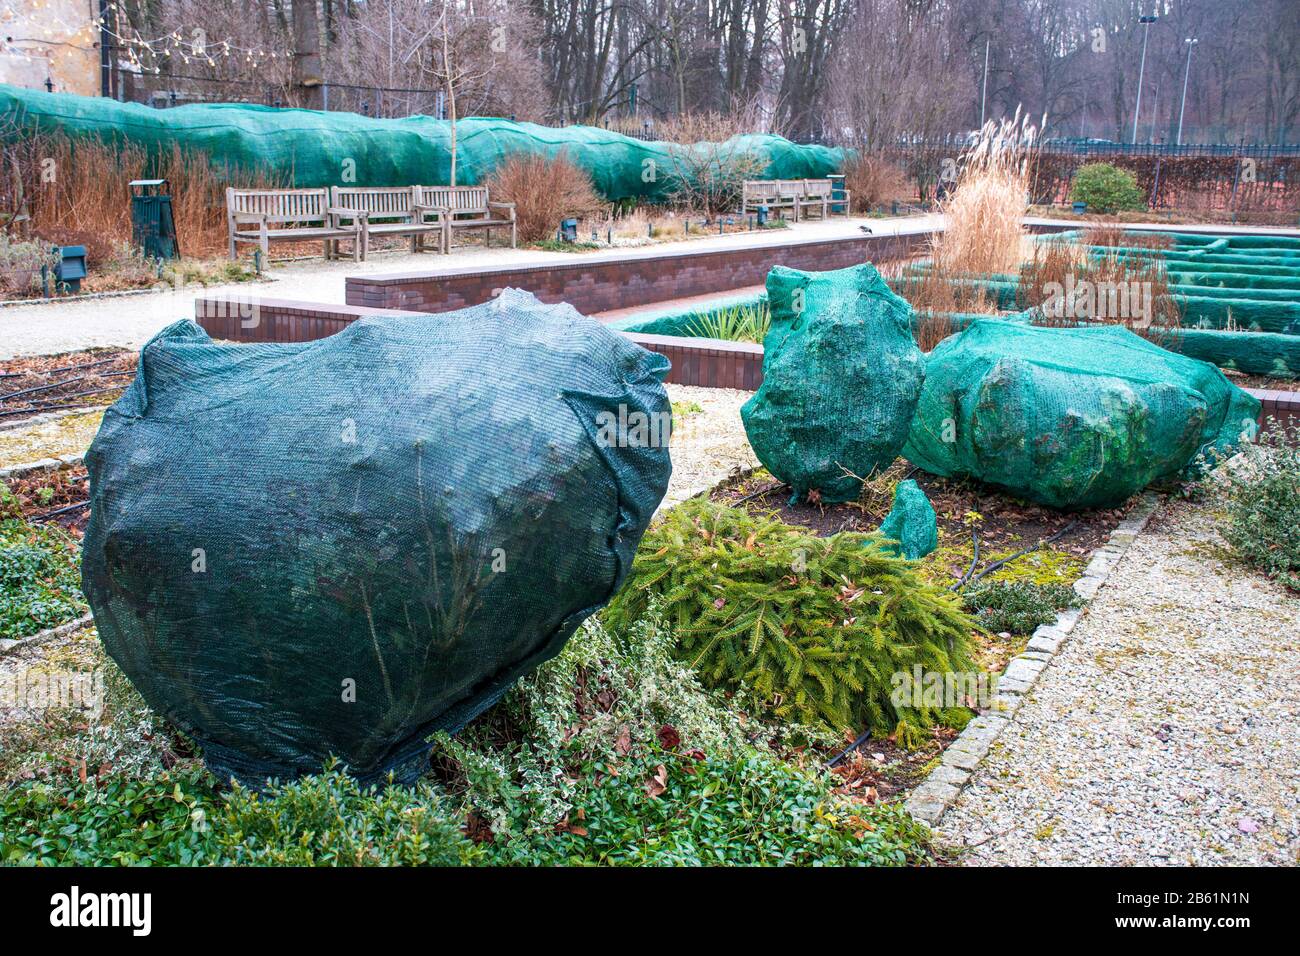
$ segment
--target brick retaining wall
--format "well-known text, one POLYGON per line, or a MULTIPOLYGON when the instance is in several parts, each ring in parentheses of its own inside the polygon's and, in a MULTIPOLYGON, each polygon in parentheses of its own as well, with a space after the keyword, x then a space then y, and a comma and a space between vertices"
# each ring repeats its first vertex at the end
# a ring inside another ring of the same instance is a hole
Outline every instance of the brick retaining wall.
MULTIPOLYGON (((247 342, 301 342, 325 337, 340 331, 354 320, 381 314, 398 318, 412 311, 314 303, 302 301, 275 299, 252 299, 242 296, 213 295, 196 299, 196 320, 212 337, 247 342), (256 301, 256 312, 250 316, 249 301, 256 301)), ((762 345, 709 339, 630 333, 625 333, 632 341, 667 357, 673 365, 667 381, 678 384, 756 390, 762 381, 762 345)), ((1261 423, 1270 416, 1300 424, 1300 393, 1277 390, 1245 389, 1262 402, 1261 423)))
POLYGON ((526 290, 548 303, 569 302, 585 315, 762 284, 773 265, 819 271, 906 257, 922 250, 929 237, 928 232, 898 236, 848 236, 828 239, 796 240, 788 243, 631 256, 624 254, 575 254, 572 261, 490 269, 468 268, 346 277, 346 300, 348 305, 425 312, 445 312, 489 301, 507 287, 526 290))

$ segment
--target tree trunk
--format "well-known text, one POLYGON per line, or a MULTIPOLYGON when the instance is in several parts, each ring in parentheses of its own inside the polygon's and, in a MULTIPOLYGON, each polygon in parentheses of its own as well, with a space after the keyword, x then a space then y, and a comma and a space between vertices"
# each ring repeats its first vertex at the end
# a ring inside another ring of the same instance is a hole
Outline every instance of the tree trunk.
POLYGON ((295 0, 292 4, 292 17, 294 40, 294 84, 299 105, 312 109, 322 109, 323 98, 319 27, 316 0, 295 0))

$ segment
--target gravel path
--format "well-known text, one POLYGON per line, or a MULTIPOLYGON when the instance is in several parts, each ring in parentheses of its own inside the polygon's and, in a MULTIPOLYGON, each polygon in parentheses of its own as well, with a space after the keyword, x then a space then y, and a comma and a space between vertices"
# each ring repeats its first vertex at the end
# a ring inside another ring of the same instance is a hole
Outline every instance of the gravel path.
POLYGON ((1300 599, 1273 583, 1226 561, 1212 504, 1174 501, 1167 504, 1121 560, 1085 616, 937 830, 940 840, 960 849, 966 865, 1017 864, 1157 865, 1252 864, 1294 865, 1300 861, 1300 748, 1295 745, 1300 711, 1300 599))
POLYGON ((752 396, 751 392, 669 384, 665 386, 674 405, 674 428, 670 444, 673 471, 668 490, 660 510, 670 507, 714 486, 725 479, 757 466, 758 462, 748 442, 739 413, 740 406, 752 396))

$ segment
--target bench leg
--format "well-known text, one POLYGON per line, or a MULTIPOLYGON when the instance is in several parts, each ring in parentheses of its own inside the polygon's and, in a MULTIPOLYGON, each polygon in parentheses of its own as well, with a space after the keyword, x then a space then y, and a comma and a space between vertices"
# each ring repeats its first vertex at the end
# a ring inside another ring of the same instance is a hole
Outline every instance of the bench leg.
POLYGON ((517 248, 517 225, 516 221, 512 220, 511 225, 511 245, 512 249, 517 248))
POLYGON ((232 233, 229 237, 229 259, 234 262, 237 258, 236 242, 232 233))

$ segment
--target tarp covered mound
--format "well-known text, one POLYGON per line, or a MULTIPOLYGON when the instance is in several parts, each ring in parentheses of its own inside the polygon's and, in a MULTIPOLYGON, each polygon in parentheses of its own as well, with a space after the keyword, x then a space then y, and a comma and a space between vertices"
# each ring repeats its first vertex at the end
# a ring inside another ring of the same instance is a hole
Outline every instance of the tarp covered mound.
MULTIPOLYGON (((13 136, 40 131, 136 144, 152 152, 180 147, 208 152, 218 166, 247 174, 265 174, 278 183, 292 173, 293 185, 304 188, 337 185, 374 186, 443 185, 449 182, 451 123, 422 116, 386 120, 350 113, 275 108, 245 104, 193 104, 162 110, 136 104, 0 85, 0 116, 9 120, 13 136)), ((494 118, 465 118, 457 123, 457 184, 481 184, 506 157, 518 154, 557 155, 561 152, 591 176, 598 192, 608 200, 634 197, 655 200, 666 198, 674 171, 682 169, 666 143, 642 141, 596 127, 578 126, 555 128, 494 118)), ((735 148, 765 158, 767 178, 820 178, 839 169, 844 160, 843 150, 817 145, 798 145, 771 133, 740 136, 735 148)))
POLYGON ((928 356, 924 389, 903 455, 921 468, 942 476, 970 476, 1006 489, 1020 497, 1064 509, 1116 505, 1152 481, 1181 473, 1201 451, 1230 449, 1257 419, 1260 402, 1230 383, 1215 366, 1166 351, 1121 327, 1049 328, 985 318, 940 343, 928 356))
POLYGON ((763 383, 741 410, 745 429, 756 455, 775 477, 791 485, 796 500, 815 490, 825 502, 853 501, 861 491, 861 479, 892 463, 903 445, 924 378, 924 359, 911 334, 911 305, 894 293, 870 263, 829 272, 806 272, 778 266, 769 271, 766 284, 772 323, 764 341, 763 383))
POLYGON ((305 344, 238 345, 214 342, 192 321, 174 323, 144 346, 136 380, 108 413, 87 457, 92 513, 84 543, 83 584, 103 643, 150 705, 197 739, 213 772, 252 782, 319 771, 328 755, 338 756, 358 777, 411 779, 422 770, 430 732, 457 729, 495 701, 516 679, 558 652, 580 623, 614 595, 669 480, 667 362, 565 306, 545 306, 528 294, 509 290, 491 303, 439 316, 360 320, 333 337, 305 344))

